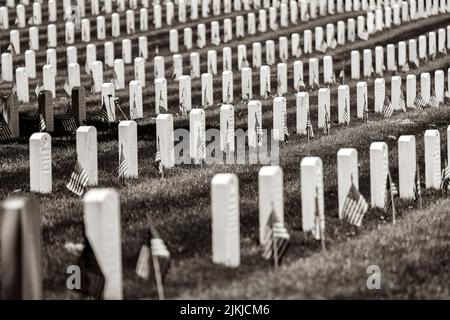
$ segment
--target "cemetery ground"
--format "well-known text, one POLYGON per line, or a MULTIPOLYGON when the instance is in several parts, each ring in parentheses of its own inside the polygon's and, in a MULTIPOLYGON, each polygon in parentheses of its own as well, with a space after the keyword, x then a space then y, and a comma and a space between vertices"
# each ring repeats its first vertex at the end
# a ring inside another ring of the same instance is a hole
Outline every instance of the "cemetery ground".
MULTIPOLYGON (((393 178, 397 181, 397 139, 401 134, 417 135, 417 156, 423 172, 423 133, 430 128, 439 129, 444 138, 450 118, 446 107, 396 115, 388 120, 372 117, 370 122, 353 121, 349 127, 334 125, 330 136, 322 136, 318 131, 309 145, 304 137, 292 135, 288 143, 280 147, 280 164, 284 171, 285 221, 293 238, 282 269, 276 275, 271 264, 262 259, 258 238, 257 176, 260 165, 213 165, 204 167, 183 165, 166 172, 164 181, 159 178, 153 164, 153 151, 148 140, 151 129, 146 126, 139 127, 139 178, 122 183, 117 177, 117 129, 99 130, 99 187, 113 187, 119 191, 121 200, 122 242, 124 273, 124 293, 126 298, 156 298, 154 286, 137 278, 134 272, 147 221, 150 214, 172 254, 172 265, 165 284, 167 298, 239 298, 307 298, 322 297, 431 298, 448 297, 448 289, 435 284, 445 284, 448 276, 444 261, 448 261, 449 248, 447 200, 440 202, 440 193, 427 192, 424 198, 424 211, 409 210, 413 203, 402 203, 398 205, 399 218, 395 226, 383 219, 381 211, 372 210, 366 215, 362 229, 359 231, 342 223, 337 216, 336 154, 340 148, 353 147, 358 150, 361 192, 369 199, 369 146, 372 141, 386 141, 389 147, 390 167, 393 178), (210 182, 215 173, 234 172, 239 176, 241 221, 241 266, 235 270, 211 264, 210 182), (301 231, 300 162, 304 156, 320 156, 324 163, 327 251, 322 253, 320 243, 307 236, 301 231), (382 270, 383 288, 375 292, 364 289, 367 277, 365 270, 370 264, 378 264, 382 270), (261 283, 266 283, 267 291, 259 290, 261 283)), ((53 141, 53 194, 39 196, 41 204, 43 236, 43 265, 45 296, 49 298, 76 298, 66 287, 66 268, 77 260, 63 249, 66 242, 82 242, 82 201, 67 191, 65 185, 68 181, 76 153, 74 138, 56 137, 53 141)), ((2 164, 1 194, 6 197, 19 189, 26 191, 28 187, 28 146, 26 141, 1 146, 2 164)))
MULTIPOLYGON (((117 177, 118 149, 116 124, 110 127, 95 120, 100 106, 99 96, 87 96, 88 125, 95 125, 98 130, 99 187, 110 187, 119 190, 121 204, 124 298, 157 298, 155 286, 135 276, 135 267, 147 224, 147 217, 151 215, 172 256, 172 265, 165 282, 166 298, 449 298, 449 275, 447 268, 450 250, 448 199, 442 199, 440 192, 426 191, 423 198, 424 208, 419 210, 410 202, 397 202, 399 214, 396 225, 383 218, 381 210, 369 210, 359 231, 338 220, 336 153, 340 148, 351 147, 358 150, 361 193, 370 201, 369 148, 371 141, 385 141, 389 147, 389 165, 394 181, 398 181, 397 139, 401 135, 416 135, 417 159, 424 176, 423 133, 428 129, 440 129, 442 146, 446 145, 446 130, 450 122, 448 107, 396 114, 388 120, 371 112, 369 123, 356 120, 356 98, 351 101, 351 124, 347 127, 332 123, 331 136, 323 136, 317 129, 317 92, 310 93, 311 119, 317 136, 308 144, 305 137, 292 134, 295 127, 295 98, 291 85, 287 96, 288 120, 291 137, 280 149, 280 164, 284 172, 285 222, 292 240, 281 270, 274 272, 272 265, 261 257, 261 248, 258 242, 258 188, 257 177, 260 165, 238 165, 178 166, 165 172, 165 179, 160 178, 153 164, 155 149, 154 92, 153 85, 153 57, 150 52, 157 44, 161 55, 166 56, 166 77, 172 74, 172 57, 168 49, 167 35, 170 27, 165 27, 149 35, 149 58, 147 62, 147 85, 143 91, 144 119, 138 121, 139 178, 122 181, 117 177), (235 270, 211 263, 211 229, 210 182, 215 173, 236 173, 239 179, 240 199, 241 266, 235 270), (304 156, 317 156, 323 159, 324 168, 326 231, 326 251, 322 251, 320 243, 301 232, 300 161, 304 156), (382 273, 382 290, 367 290, 367 267, 374 264, 379 265, 382 273)), ((65 242, 82 242, 83 206, 81 200, 67 190, 66 186, 76 158, 75 137, 56 134, 52 135, 53 194, 39 195, 42 216, 44 294, 46 298, 78 298, 66 288, 66 268, 77 261, 64 248, 65 242)), ((28 138, 38 127, 35 96, 31 94, 31 103, 21 106, 21 137, 17 143, 0 144, 0 198, 29 192, 29 159, 28 138)), ((389 31, 374 34, 366 41, 357 40, 326 53, 333 56, 335 75, 343 65, 348 79, 350 74, 350 52, 410 39, 447 25, 450 13, 404 24, 389 31)), ((251 42, 272 39, 320 26, 358 16, 363 12, 348 12, 334 15, 246 38, 247 56, 251 57, 251 42)), ((245 105, 239 101, 241 74, 236 70, 237 61, 233 58, 236 117, 236 128, 248 129, 245 105)), ((58 64, 56 112, 64 110, 65 45, 57 48, 58 64)), ((449 68, 450 57, 439 57, 409 72, 415 74, 449 68)), ((178 104, 178 84, 168 80, 168 109, 175 114, 178 104)), ((206 128, 219 128, 219 108, 215 105, 206 111, 206 128)), ((263 102, 263 128, 272 127, 272 99, 263 102)), ((216 46, 218 71, 222 65, 222 48, 229 45, 235 54, 242 40, 234 39, 229 43, 216 46)), ((200 105, 201 80, 192 80, 192 101, 194 107, 200 105)), ((133 56, 137 55, 137 36, 125 36, 112 40, 115 44, 115 56, 120 56, 120 43, 124 37, 133 39, 133 56)), ((220 71, 214 78, 214 102, 222 100, 220 71)), ((337 118, 337 86, 331 89, 332 120, 337 118)), ((128 89, 117 93, 124 111, 128 113, 128 89)), ((253 69, 253 91, 259 100, 259 70, 253 69)), ((189 128, 188 116, 175 117, 175 128, 189 128)), ((212 21, 236 17, 237 12, 203 20, 207 26, 212 21)), ((369 107, 373 111, 373 79, 368 81, 369 107)), ((85 61, 85 43, 77 45, 79 62, 85 61)), ((189 53, 183 52, 184 74, 189 74, 189 53)), ((45 49, 36 53, 36 65, 45 63, 45 49)), ((98 45, 97 58, 103 60, 103 41, 91 41, 98 45)), ((205 61, 207 49, 193 49, 202 55, 202 73, 206 68, 205 61)), ((133 65, 127 65, 125 71, 127 82, 134 76, 133 65)), ((276 64, 271 67, 273 93, 276 88, 276 64)), ((352 98, 356 96, 356 81, 348 80, 352 98)), ((324 54, 316 54, 300 57, 306 67, 309 56, 321 58, 324 54)), ((112 68, 105 69, 104 80, 112 78, 112 68)), ((40 27, 41 43, 45 43, 46 28, 40 27)), ((3 50, 9 35, 5 33, 0 36, 3 50)), ((387 95, 390 90, 390 74, 385 77, 387 95)), ((88 76, 82 71, 81 83, 87 85, 88 76)), ((34 90, 38 80, 30 80, 30 93, 34 90)), ((22 54, 14 64, 24 65, 22 54)), ((22 44, 28 43, 28 34, 23 34, 22 44)), ((182 27, 195 27, 196 22, 189 22, 182 27)), ((36 79, 42 79, 42 71, 38 68, 36 79)), ((57 23, 58 30, 64 30, 64 23, 57 23)), ((289 68, 296 59, 291 57, 288 62, 289 68)), ((64 37, 61 32, 57 40, 62 43, 64 37)), ((288 73, 288 83, 292 84, 292 74, 288 73)))

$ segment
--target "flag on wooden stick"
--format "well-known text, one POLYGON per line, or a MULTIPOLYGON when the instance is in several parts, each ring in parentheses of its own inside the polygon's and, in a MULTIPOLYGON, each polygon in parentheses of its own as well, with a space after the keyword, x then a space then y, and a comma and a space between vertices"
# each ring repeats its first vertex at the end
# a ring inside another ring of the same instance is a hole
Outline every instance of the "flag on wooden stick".
POLYGON ((279 219, 275 211, 272 202, 271 207, 271 212, 267 222, 264 230, 263 245, 263 258, 267 260, 274 259, 275 268, 279 266, 287 250, 290 240, 290 236, 287 230, 283 224, 279 219))
POLYGON ((392 181, 390 172, 388 172, 386 179, 386 187, 384 203, 384 211, 388 217, 392 215, 393 219, 393 223, 395 224, 396 216, 396 210, 394 198, 399 194, 395 185, 392 181))
POLYGON ((121 178, 125 178, 127 175, 129 169, 128 164, 125 158, 123 151, 123 144, 121 144, 121 146, 119 158, 119 177, 121 178))
POLYGON ((351 178, 351 186, 343 205, 343 216, 346 221, 355 226, 360 227, 362 223, 364 216, 368 210, 368 204, 364 197, 358 190, 355 185, 353 181, 353 175, 351 178))
POLYGON ((12 133, 7 122, 6 121, 3 115, 3 111, 1 109, 0 112, 0 142, 4 142, 12 139, 13 138, 12 133))
POLYGON ((450 181, 450 170, 447 163, 447 161, 446 159, 444 168, 442 171, 441 184, 440 188, 443 193, 447 193, 448 189, 449 191, 450 181))
POLYGON ((147 280, 151 277, 153 277, 157 287, 158 295, 160 300, 164 300, 164 288, 163 286, 165 278, 170 267, 170 259, 171 261, 170 253, 150 218, 150 225, 145 232, 143 244, 141 248, 136 267, 136 275, 142 279, 147 280))
POLYGON ((309 110, 307 112, 307 119, 306 128, 307 140, 309 143, 310 139, 314 138, 314 134, 312 125, 310 117, 309 110))
POLYGON ((105 285, 105 277, 101 269, 96 256, 85 233, 84 238, 84 245, 83 250, 78 260, 78 265, 80 269, 81 277, 80 289, 76 290, 82 295, 86 297, 92 297, 95 299, 101 300, 103 297, 103 293, 105 285))
POLYGON ((73 171, 72 171, 69 183, 67 184, 67 188, 72 192, 79 196, 81 196, 84 192, 88 184, 89 180, 89 178, 86 172, 79 161, 77 160, 74 167, 73 171))
POLYGON ((388 96, 386 94, 383 106, 383 111, 382 109, 383 115, 383 116, 387 118, 387 117, 391 117, 393 113, 393 107, 391 102, 388 96))
POLYGON ((419 208, 422 209, 422 193, 421 184, 420 171, 419 164, 417 164, 416 167, 415 179, 414 188, 414 201, 419 208))
POLYGON ((164 172, 163 170, 163 166, 161 156, 160 147, 160 143, 159 136, 157 136, 156 145, 156 152, 155 157, 154 164, 159 173, 163 176, 164 172))

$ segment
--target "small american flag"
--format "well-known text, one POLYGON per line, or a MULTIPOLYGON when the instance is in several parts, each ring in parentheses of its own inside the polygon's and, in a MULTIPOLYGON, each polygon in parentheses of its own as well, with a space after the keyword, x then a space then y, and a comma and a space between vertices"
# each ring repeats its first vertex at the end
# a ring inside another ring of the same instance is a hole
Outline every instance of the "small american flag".
POLYGON ((339 78, 341 82, 341 84, 345 84, 345 70, 346 69, 342 68, 339 74, 339 78))
POLYGON ((120 178, 124 178, 128 176, 129 167, 124 155, 123 148, 123 144, 121 144, 121 147, 119 159, 119 176, 120 178))
POLYGON ((106 103, 104 97, 102 99, 102 104, 100 112, 100 117, 103 123, 104 122, 108 122, 109 124, 109 118, 106 106, 106 103))
POLYGON ((414 201, 419 208, 422 208, 422 195, 421 182, 419 165, 417 163, 416 170, 414 188, 414 201))
POLYGON ((266 77, 265 90, 265 94, 264 98, 266 99, 270 97, 271 96, 270 83, 270 76, 268 76, 266 77))
POLYGON ((403 92, 402 90, 398 100, 398 105, 400 109, 404 112, 406 112, 406 104, 404 98, 403 92))
POLYGON ((302 78, 299 77, 298 84, 298 92, 304 91, 306 87, 304 82, 302 78))
POLYGON ((447 161, 445 161, 445 167, 442 171, 441 188, 441 189, 443 192, 447 192, 449 190, 450 182, 450 170, 447 164, 447 161))
POLYGON ((154 276, 154 282, 157 286, 159 298, 163 300, 164 296, 163 284, 168 271, 170 267, 171 255, 164 242, 161 238, 153 223, 150 219, 150 225, 147 229, 137 262, 135 271, 137 276, 145 280, 151 279, 149 278, 154 276))
POLYGON ((430 97, 430 99, 428 105, 431 107, 435 108, 439 107, 439 101, 438 103, 437 98, 435 94, 433 93, 430 97))
POLYGON ((325 53, 327 51, 328 47, 325 41, 323 39, 319 49, 320 52, 325 53))
POLYGON ((392 104, 388 96, 386 94, 383 106, 383 110, 382 110, 384 118, 385 117, 391 117, 393 113, 393 109, 392 104))
POLYGON ((262 127, 258 118, 258 113, 255 112, 255 140, 256 140, 254 144, 257 147, 261 147, 262 145, 262 138, 263 132, 262 127))
POLYGON ((285 106, 282 111, 283 113, 283 117, 282 122, 283 120, 282 127, 283 125, 282 131, 283 129, 283 134, 286 140, 289 136, 289 134, 287 122, 287 113, 286 106, 285 106))
POLYGON ((312 124, 310 118, 309 111, 308 109, 307 116, 306 131, 307 137, 308 143, 312 137, 313 138, 314 138, 314 134, 312 124))
POLYGON ((413 108, 419 110, 421 110, 425 108, 427 104, 425 100, 423 98, 419 92, 417 92, 413 105, 413 108))
POLYGON ((73 115, 69 113, 67 113, 60 116, 63 127, 64 132, 68 133, 72 133, 76 131, 77 129, 77 125, 75 119, 73 115))
POLYGON ((89 180, 88 176, 86 172, 83 168, 78 160, 77 160, 74 167, 69 183, 67 184, 67 188, 72 192, 80 196, 84 193, 86 187, 87 187, 89 180))
POLYGON ((43 115, 41 114, 43 113, 39 113, 39 128, 40 132, 45 132, 47 129, 45 120, 43 115))
POLYGON ((13 57, 14 56, 17 54, 14 46, 12 43, 9 43, 9 45, 7 49, 7 51, 9 51, 13 57))
POLYGON ((13 138, 12 133, 3 115, 3 111, 1 109, 0 112, 0 142, 2 142, 10 140, 13 138))
POLYGON ((330 118, 327 110, 327 106, 325 105, 324 107, 325 111, 324 120, 324 124, 323 133, 327 135, 331 134, 330 133, 330 126, 331 128, 330 118))
POLYGON ((232 129, 231 131, 231 124, 233 121, 232 115, 229 115, 231 116, 227 119, 226 126, 226 140, 224 148, 224 153, 228 154, 229 153, 230 153, 232 149, 231 146, 234 145, 234 133, 232 129))
POLYGON ((280 264, 281 261, 287 250, 289 243, 290 239, 290 235, 285 227, 278 218, 272 204, 272 209, 266 225, 264 230, 263 245, 263 258, 267 260, 276 259, 276 263, 280 264))
POLYGON ((195 157, 195 164, 200 164, 203 162, 204 156, 205 146, 203 142, 202 136, 203 136, 201 128, 199 126, 197 136, 196 154, 195 157))
POLYGON ((160 147, 160 143, 159 136, 157 136, 156 152, 155 157, 154 164, 156 168, 160 174, 163 174, 163 166, 161 156, 160 147))
POLYGON ((71 96, 71 90, 68 80, 67 76, 65 79, 64 86, 64 90, 69 97, 71 96))
POLYGON ((90 296, 98 300, 102 299, 103 292, 105 284, 105 277, 100 267, 96 256, 85 234, 84 237, 84 243, 83 250, 79 258, 77 263, 80 268, 81 278, 81 288, 77 291, 84 296, 90 296))
POLYGON ((352 178, 351 186, 343 205, 343 215, 344 219, 355 226, 360 227, 362 223, 364 216, 368 210, 368 204, 363 196, 357 189, 354 184, 352 178))
POLYGON ((367 41, 369 38, 369 33, 364 29, 359 35, 360 39, 361 39, 365 41, 367 41))
POLYGON ((203 95, 204 95, 203 108, 207 108, 209 105, 209 103, 207 91, 207 85, 205 85, 205 87, 203 95))
POLYGON ((365 95, 364 98, 364 104, 363 115, 363 119, 366 123, 368 121, 369 115, 368 105, 367 101, 367 97, 365 95))
POLYGON ((167 107, 166 107, 164 98, 162 92, 162 88, 159 92, 159 112, 162 113, 166 113, 168 112, 167 107))
POLYGON ((136 100, 136 94, 134 94, 133 97, 132 102, 130 106, 130 114, 132 120, 137 119, 137 115, 136 100))
POLYGON ((344 123, 348 125, 350 122, 350 117, 348 107, 348 101, 349 100, 345 99, 344 104, 344 108, 343 119, 344 123))
POLYGON ((391 177, 390 172, 388 172, 386 180, 386 187, 384 203, 384 211, 388 216, 391 215, 395 218, 395 206, 394 197, 398 195, 397 187, 396 186, 392 181, 391 177))

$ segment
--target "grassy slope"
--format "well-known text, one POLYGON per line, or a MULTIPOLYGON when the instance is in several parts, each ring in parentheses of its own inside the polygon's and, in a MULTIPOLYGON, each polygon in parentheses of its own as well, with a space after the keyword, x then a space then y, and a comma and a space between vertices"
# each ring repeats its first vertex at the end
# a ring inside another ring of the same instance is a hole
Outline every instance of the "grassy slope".
POLYGON ((450 200, 433 199, 435 202, 422 210, 409 210, 396 225, 388 224, 371 231, 363 230, 359 236, 338 244, 326 252, 317 252, 307 257, 299 259, 275 272, 269 265, 265 270, 253 272, 244 279, 223 285, 201 286, 192 292, 182 294, 181 298, 192 298, 201 299, 208 298, 229 299, 244 298, 279 299, 315 299, 332 298, 375 299, 382 298, 411 299, 448 299, 450 295, 448 265, 450 258, 450 213, 448 207, 450 200), (381 290, 368 290, 366 286, 368 265, 379 265, 381 272, 381 290))
MULTIPOLYGON (((363 234, 353 238, 352 229, 340 224, 337 218, 336 153, 340 147, 355 147, 359 151, 361 188, 364 195, 369 196, 369 145, 374 140, 388 141, 390 150, 390 163, 395 180, 397 171, 396 138, 402 134, 417 134, 418 158, 423 169, 423 131, 433 127, 440 128, 442 137, 450 119, 446 108, 396 116, 392 119, 364 124, 353 120, 351 127, 333 127, 331 135, 306 144, 303 137, 295 136, 281 149, 281 162, 285 175, 285 198, 286 220, 293 237, 292 246, 286 261, 286 267, 306 276, 305 282, 317 287, 316 291, 303 287, 302 281, 289 278, 276 279, 272 282, 286 283, 266 292, 258 291, 257 276, 270 280, 274 279, 269 266, 260 257, 260 249, 257 243, 257 173, 260 166, 210 166, 201 170, 197 167, 181 166, 171 170, 166 179, 161 182, 152 166, 154 147, 154 127, 147 122, 139 126, 139 179, 129 181, 123 186, 116 177, 117 149, 117 131, 101 129, 99 133, 99 187, 117 187, 121 196, 125 292, 127 298, 155 297, 155 292, 149 285, 136 279, 133 273, 143 234, 147 214, 152 214, 173 256, 173 266, 167 280, 167 293, 170 298, 187 297, 246 297, 253 298, 270 297, 320 297, 325 292, 330 292, 329 297, 359 297, 364 293, 345 291, 358 288, 347 277, 336 279, 334 270, 342 268, 345 247, 355 257, 354 264, 360 265, 364 277, 365 262, 363 249, 350 250, 353 245, 369 249, 369 242, 379 243, 383 233, 388 236, 391 229, 378 219, 379 212, 374 212, 366 219, 363 234), (241 215, 242 266, 234 271, 210 263, 210 180, 217 172, 235 172, 240 178, 241 215), (320 156, 324 161, 327 216, 327 233, 329 250, 325 256, 320 253, 320 246, 301 232, 299 165, 301 158, 309 155, 320 156), (336 281, 336 293, 318 286, 325 279, 336 281), (291 283, 295 283, 298 288, 292 288, 291 283), (408 117, 412 122, 402 121, 408 117), (315 261, 323 268, 319 270, 315 261), (329 262, 322 263, 321 257, 329 262)), ((73 137, 55 137, 53 141, 53 158, 54 194, 40 197, 43 213, 44 269, 46 296, 50 298, 74 297, 65 289, 65 268, 76 261, 63 248, 66 241, 81 241, 82 203, 68 193, 65 187, 75 156, 73 137)), ((17 143, 0 146, 1 168, 0 192, 2 199, 17 189, 28 190, 28 144, 26 136, 17 143)), ((401 261, 403 266, 410 266, 412 276, 401 283, 398 290, 390 292, 392 297, 403 297, 409 292, 404 288, 414 280, 435 278, 445 284, 443 254, 437 250, 447 244, 440 240, 433 243, 423 243, 411 237, 418 244, 402 248, 416 256, 431 247, 427 261, 437 268, 417 275, 418 264, 407 263, 409 259, 392 254, 383 248, 379 249, 387 261, 401 261)), ((379 44, 414 36, 414 29, 410 26, 397 28, 391 35, 376 37, 371 44, 379 44)), ((427 288, 416 286, 409 293, 410 297, 434 296, 432 285, 427 288)), ((448 58, 442 58, 414 73, 449 66, 448 58)), ((413 24, 432 28, 445 22, 439 17, 413 24)), ((269 101, 265 105, 264 127, 271 127, 271 105, 269 101)), ((238 126, 246 128, 246 109, 241 105, 237 120, 238 126)), ((360 49, 364 44, 359 42, 337 49, 340 56, 352 49, 360 49)), ((208 126, 217 127, 217 110, 210 110, 208 120, 208 126)), ((295 112, 291 101, 289 122, 292 131, 295 112)), ((407 230, 409 215, 395 227, 407 230)), ((176 127, 187 126, 186 116, 176 120, 176 127)), ((393 280, 401 278, 402 269, 390 273, 393 280)), ((323 25, 324 19, 297 28, 301 30, 314 24, 323 25)), ((424 223, 432 235, 439 236, 432 231, 435 225, 424 223)), ((443 291, 441 297, 448 296, 448 292, 443 291)), ((431 195, 426 201, 435 201, 431 195)), ((404 210, 409 204, 401 204, 404 210)), ((312 110, 316 108, 312 100, 312 110)), ((313 121, 316 112, 312 111, 313 121)), ((352 114, 356 113, 352 105, 352 114)))

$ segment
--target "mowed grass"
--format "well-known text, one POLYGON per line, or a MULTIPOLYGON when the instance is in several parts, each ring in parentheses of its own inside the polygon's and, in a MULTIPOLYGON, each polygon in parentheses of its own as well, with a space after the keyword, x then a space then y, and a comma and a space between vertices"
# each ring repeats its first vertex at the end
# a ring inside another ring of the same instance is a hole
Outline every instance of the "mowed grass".
MULTIPOLYGON (((426 129, 435 128, 441 131, 442 145, 446 146, 446 127, 450 122, 449 107, 397 115, 388 120, 370 113, 371 122, 365 124, 353 118, 350 127, 333 125, 331 135, 325 137, 315 130, 316 138, 307 145, 305 137, 292 135, 288 144, 281 146, 280 164, 284 171, 285 218, 292 240, 283 268, 279 273, 274 273, 272 265, 261 258, 261 249, 258 243, 258 193, 257 176, 260 165, 236 166, 211 165, 202 167, 183 165, 166 172, 165 179, 161 181, 153 165, 155 146, 155 131, 153 105, 153 87, 147 84, 144 94, 145 119, 138 121, 139 177, 122 183, 117 177, 118 155, 117 128, 103 125, 92 119, 98 113, 99 101, 98 96, 87 96, 89 125, 98 126, 99 187, 113 187, 119 192, 121 201, 121 225, 125 299, 156 299, 156 291, 153 284, 138 279, 133 273, 150 214, 172 254, 172 266, 165 283, 166 297, 174 298, 448 298, 448 249, 446 201, 440 202, 440 194, 428 191, 424 197, 425 211, 412 211, 412 202, 398 203, 399 217, 396 227, 379 210, 370 210, 360 231, 341 223, 337 216, 336 152, 342 147, 352 147, 358 149, 361 191, 370 201, 369 148, 372 141, 385 141, 389 144, 391 173, 397 182, 397 138, 403 134, 416 135, 418 157, 424 181, 423 134, 426 129), (239 178, 240 190, 240 222, 242 264, 237 270, 211 264, 211 235, 210 182, 214 175, 222 172, 236 173, 239 178), (301 231, 301 189, 309 186, 300 186, 300 160, 306 156, 320 156, 324 163, 327 251, 322 253, 320 244, 301 231), (382 272, 382 290, 374 292, 365 289, 366 269, 369 264, 379 264, 382 272)), ((39 196, 42 216, 43 264, 45 297, 60 299, 79 297, 66 289, 66 267, 77 262, 76 258, 65 251, 64 243, 82 241, 82 201, 68 192, 66 187, 76 156, 74 137, 54 133, 52 137, 53 177, 53 194, 39 196)), ((29 194, 28 136, 37 130, 36 102, 33 95, 30 105, 21 105, 21 140, 0 146, 0 200, 12 194, 29 194)), ((349 52, 411 38, 446 25, 449 14, 407 24, 373 36, 366 42, 358 41, 325 53, 333 56, 336 74, 343 65, 349 76, 349 52)), ((280 36, 353 17, 359 13, 347 13, 319 19, 275 32, 255 35, 248 42, 276 39, 280 36)), ((162 55, 166 56, 166 77, 171 74, 172 58, 167 49, 168 28, 160 32, 149 31, 149 51, 157 44, 162 55)), ((430 72, 437 68, 445 70, 450 64, 450 57, 441 57, 409 73, 430 72)), ((292 133, 295 126, 295 97, 291 87, 287 97, 289 126, 292 133)), ((236 106, 236 127, 247 129, 246 104, 237 102, 236 106)), ((272 127, 272 100, 263 101, 263 127, 272 127)), ((60 72, 57 79, 58 99, 54 101, 55 110, 60 111, 65 104, 62 98, 64 73, 60 72)), ((207 128, 218 128, 218 106, 207 109, 207 128)), ((171 111, 176 112, 178 86, 170 81, 169 100, 171 111)), ((200 80, 192 82, 193 106, 200 106, 200 80)), ((241 39, 235 39, 230 43, 217 47, 219 72, 222 64, 221 48, 228 45, 235 51, 241 39)), ((311 117, 314 124, 317 120, 317 94, 311 93, 311 117)), ((65 45, 58 48, 58 70, 65 69, 65 45)), ((332 121, 336 119, 337 109, 336 88, 331 88, 332 121)), ((188 116, 175 117, 175 128, 189 128, 188 116)), ((214 79, 215 101, 221 101, 220 73, 214 79)), ((128 92, 123 90, 119 94, 123 108, 128 112, 128 92)), ((258 72, 253 71, 253 91, 257 99, 259 90, 258 72)), ((235 70, 235 99, 239 101, 240 73, 235 70)), ((80 66, 85 60, 85 44, 77 44, 80 66)), ((147 81, 152 84, 152 58, 147 62, 147 81)), ((372 79, 368 83, 369 107, 372 111, 372 79)), ((183 52, 184 74, 188 73, 188 52, 183 52)), ((204 59, 209 48, 198 50, 202 55, 202 72, 206 69, 204 59)), ((126 80, 133 78, 133 66, 126 66, 126 80)), ((103 59, 103 44, 98 42, 98 60, 103 59)), ((120 56, 120 39, 115 39, 116 56, 120 56)), ((351 96, 355 96, 355 81, 349 81, 351 96)), ((38 66, 45 59, 45 51, 37 55, 38 66)), ((308 56, 301 56, 305 66, 304 74, 306 78, 308 56)), ((356 101, 351 100, 352 116, 356 114, 356 101)), ((386 91, 390 90, 390 77, 386 76, 386 91)), ((105 79, 109 79, 112 72, 109 68, 105 73, 105 79)), ((14 64, 24 64, 22 55, 14 64)), ((251 58, 251 49, 247 44, 247 55, 251 58)), ((87 76, 83 74, 82 82, 87 84, 87 76)), ((290 88, 293 74, 288 74, 290 88)), ((30 88, 34 90, 35 82, 30 82, 30 88)), ((270 72, 276 75, 275 64, 270 72)), ((322 58, 322 53, 311 56, 322 58)), ((277 87, 272 80, 272 91, 277 87)), ((135 43, 132 51, 138 52, 135 43)))
MULTIPOLYGON (((359 297, 363 292, 350 281, 346 291, 344 283, 336 280, 337 289, 324 291, 319 285, 305 290, 302 283, 316 283, 335 278, 329 271, 335 268, 349 268, 348 273, 360 274, 367 261, 360 258, 365 254, 370 256, 370 246, 364 242, 378 243, 380 229, 393 238, 388 216, 383 218, 380 211, 372 210, 365 220, 361 232, 340 222, 337 216, 336 152, 342 147, 354 147, 359 151, 360 189, 369 200, 370 189, 369 164, 369 146, 372 141, 386 141, 389 146, 392 177, 397 181, 397 138, 403 134, 416 135, 418 159, 423 172, 423 134, 426 129, 438 128, 444 138, 450 118, 447 106, 443 108, 399 114, 388 120, 377 118, 368 123, 353 121, 350 127, 334 125, 330 136, 322 136, 316 131, 317 137, 308 144, 304 137, 293 135, 288 143, 281 146, 280 164, 284 171, 284 187, 286 224, 292 236, 291 246, 285 261, 286 268, 296 270, 312 269, 304 275, 307 280, 296 280, 284 275, 274 276, 271 264, 261 258, 261 249, 258 243, 258 199, 257 176, 260 165, 213 165, 204 167, 183 165, 167 172, 164 181, 159 178, 153 166, 153 155, 145 128, 140 128, 139 157, 140 177, 123 183, 117 178, 117 142, 111 140, 116 133, 113 129, 99 132, 99 187, 113 187, 119 191, 121 202, 122 242, 125 298, 156 298, 153 284, 139 280, 133 273, 147 224, 150 214, 172 254, 172 266, 166 282, 166 293, 169 298, 212 297, 216 298, 235 297, 257 298, 268 297, 359 297), (240 186, 240 221, 242 265, 237 269, 230 269, 211 264, 210 179, 219 172, 231 172, 238 174, 240 186), (300 160, 306 156, 320 156, 324 163, 327 253, 321 253, 320 244, 301 231, 301 189, 309 186, 300 186, 300 160), (264 292, 256 289, 257 282, 251 280, 261 275, 270 283, 274 277, 286 278, 272 281, 280 284, 264 292), (339 262, 346 257, 350 258, 350 267, 339 262), (312 262, 324 260, 321 270, 312 262), (284 289, 281 283, 292 282, 284 289), (341 249, 349 245, 348 254, 341 249)), ((56 136, 53 142, 53 182, 54 192, 50 195, 39 195, 42 214, 44 281, 46 298, 78 298, 66 289, 66 268, 77 260, 64 250, 64 244, 69 241, 77 242, 82 240, 82 202, 65 189, 75 157, 74 140, 56 136)), ((19 189, 28 195, 28 147, 26 143, 2 145, 2 165, 0 190, 3 198, 19 189)), ((431 285, 428 293, 423 286, 411 287, 414 277, 402 279, 402 269, 389 269, 392 274, 385 281, 385 285, 400 288, 394 291, 384 291, 384 297, 435 297, 435 288, 431 285)), ((432 272, 420 271, 423 277, 445 280, 447 268, 438 247, 428 254, 437 256, 426 260, 435 267, 432 272)), ((415 240, 398 236, 395 240, 404 243, 398 250, 401 254, 421 256, 424 249, 420 233, 415 240)), ((386 261, 411 268, 412 272, 419 272, 418 266, 398 257, 400 253, 390 251, 390 240, 387 245, 379 249, 386 261)), ((399 229, 409 213, 410 203, 400 203, 399 208, 399 229)), ((437 198, 432 194, 424 198, 425 204, 433 203, 437 198)), ((372 264, 382 264, 379 259, 372 264)))

